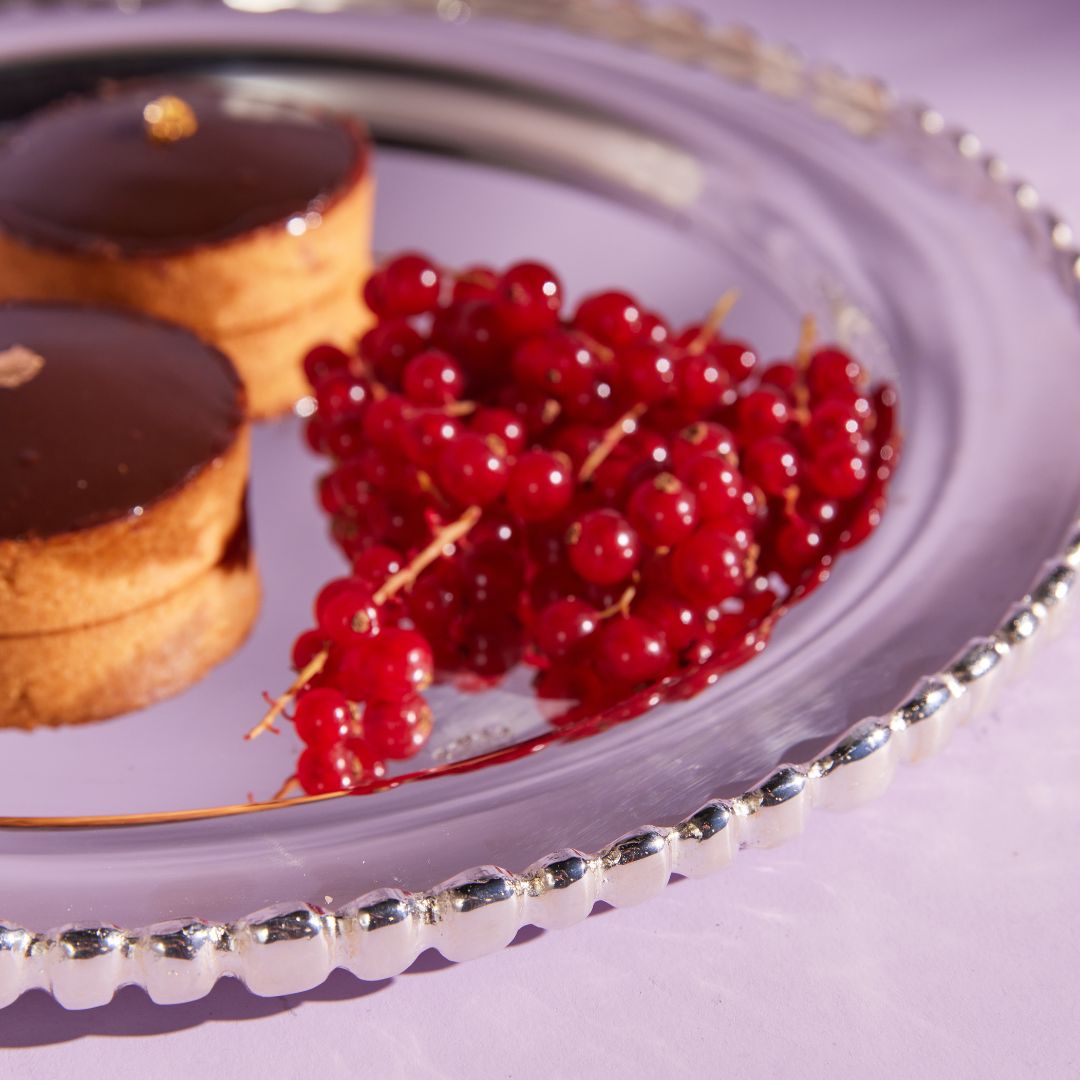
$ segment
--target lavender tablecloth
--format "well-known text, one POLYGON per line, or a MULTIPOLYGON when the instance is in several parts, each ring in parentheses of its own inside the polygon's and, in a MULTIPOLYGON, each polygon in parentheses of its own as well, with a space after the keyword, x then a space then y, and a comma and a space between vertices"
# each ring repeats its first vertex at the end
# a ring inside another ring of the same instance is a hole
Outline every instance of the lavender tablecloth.
MULTIPOLYGON (((257 999, 230 981, 196 1004, 158 1009, 139 990, 124 990, 109 1007, 71 1015, 37 991, 0 1013, 0 1077, 314 1077, 536 1077, 548 1074, 852 1077, 1080 1076, 1080 853, 1080 731, 1074 704, 1080 685, 1080 627, 1042 652, 1025 682, 1008 690, 995 713, 961 732, 939 758, 903 771, 883 799, 847 815, 814 814, 807 835, 778 851, 746 853, 719 877, 674 883, 660 898, 633 910, 600 910, 584 924, 558 934, 527 930, 503 953, 457 967, 430 953, 397 979, 366 985, 339 971, 317 991, 279 999, 257 999)), ((1073 0, 867 4, 841 0, 812 5, 795 0, 698 0, 721 21, 743 21, 854 71, 878 73, 907 96, 920 96, 968 124, 1036 183, 1047 200, 1080 221, 1080 11, 1073 0)))

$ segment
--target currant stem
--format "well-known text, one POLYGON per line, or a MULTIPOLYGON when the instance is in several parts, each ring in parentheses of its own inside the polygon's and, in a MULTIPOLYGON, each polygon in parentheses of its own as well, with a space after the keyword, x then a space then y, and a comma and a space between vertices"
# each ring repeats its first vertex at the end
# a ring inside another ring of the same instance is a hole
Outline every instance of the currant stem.
MULTIPOLYGON (((438 531, 430 543, 414 558, 410 564, 390 577, 375 594, 373 599, 376 604, 383 604, 400 590, 413 582, 425 568, 440 557, 447 546, 456 542, 469 532, 480 518, 482 512, 479 507, 470 507, 455 521, 438 531)), ((274 722, 303 687, 322 670, 329 656, 329 650, 323 649, 302 669, 288 689, 273 701, 266 714, 245 736, 245 740, 251 740, 273 728, 274 722)))
POLYGON ((724 292, 714 305, 698 333, 689 344, 686 349, 687 353, 694 355, 700 354, 713 339, 719 331, 739 298, 739 289, 733 288, 724 292))
POLYGON ((599 612, 597 616, 598 620, 605 620, 618 615, 629 616, 630 607, 637 593, 636 584, 627 587, 616 602, 609 607, 599 612))
POLYGON ((287 799, 291 794, 300 790, 301 786, 297 776, 293 775, 286 780, 270 799, 271 803, 287 799))
POLYGON ((806 314, 801 321, 799 337, 795 356, 796 366, 802 370, 808 366, 817 338, 817 331, 816 320, 812 314, 806 314))
POLYGON ((268 711, 258 723, 244 735, 245 740, 252 740, 269 730, 273 730, 274 722, 301 689, 316 675, 322 670, 328 658, 329 653, 327 649, 323 649, 313 657, 299 673, 288 689, 273 701, 268 711))
POLYGON ((431 477, 426 471, 420 470, 416 475, 417 482, 423 492, 429 495, 445 507, 448 502, 435 485, 431 477))
POLYGON ((756 573, 761 552, 760 545, 753 543, 749 547, 744 566, 744 576, 748 579, 753 577, 756 573))
POLYGON ((592 352, 603 361, 610 362, 615 359, 615 351, 611 348, 603 344, 587 333, 576 328, 571 331, 573 337, 579 340, 592 352))
POLYGON ((610 427, 606 430, 602 439, 595 449, 587 456, 578 473, 579 482, 588 482, 600 466, 612 452, 622 439, 636 430, 637 422, 647 409, 645 403, 638 403, 625 413, 610 427))
POLYGON ((453 522, 438 531, 426 547, 420 551, 408 565, 390 577, 373 596, 374 603, 381 605, 402 589, 412 584, 424 569, 441 557, 446 547, 455 543, 466 535, 480 519, 483 510, 477 506, 472 506, 453 522))

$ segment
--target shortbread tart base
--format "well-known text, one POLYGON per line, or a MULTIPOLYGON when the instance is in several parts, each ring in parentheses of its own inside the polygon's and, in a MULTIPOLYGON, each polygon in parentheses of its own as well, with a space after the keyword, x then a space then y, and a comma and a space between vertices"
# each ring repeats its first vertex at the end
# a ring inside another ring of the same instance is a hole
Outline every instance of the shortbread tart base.
POLYGON ((256 566, 246 553, 240 559, 228 558, 169 596, 130 614, 88 627, 55 633, 0 638, 0 727, 28 728, 72 724, 105 719, 141 708, 181 692, 232 654, 246 639, 258 613, 261 592, 256 566))

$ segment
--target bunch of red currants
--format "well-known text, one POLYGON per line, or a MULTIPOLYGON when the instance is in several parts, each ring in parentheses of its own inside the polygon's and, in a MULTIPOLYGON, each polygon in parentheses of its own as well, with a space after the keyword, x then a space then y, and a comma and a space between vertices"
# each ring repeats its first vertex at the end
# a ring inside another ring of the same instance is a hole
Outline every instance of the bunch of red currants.
POLYGON ((816 347, 808 320, 794 356, 763 366, 752 347, 721 332, 730 296, 703 323, 676 330, 624 292, 608 291, 586 297, 567 318, 560 281, 548 266, 526 261, 500 273, 483 266, 452 273, 413 252, 388 261, 366 282, 365 299, 378 322, 360 341, 358 355, 320 345, 304 361, 316 405, 305 431, 310 448, 335 462, 318 489, 335 538, 351 562, 351 574, 325 586, 315 604, 316 627, 301 634, 294 647, 296 730, 306 745, 296 775, 307 793, 362 787, 382 775, 385 760, 412 757, 429 737, 433 719, 422 693, 438 673, 481 682, 497 679, 522 659, 538 667, 537 693, 597 709, 700 665, 766 624, 825 577, 836 552, 863 540, 879 521, 896 455, 895 392, 888 384, 871 388, 861 364, 839 347, 816 347))

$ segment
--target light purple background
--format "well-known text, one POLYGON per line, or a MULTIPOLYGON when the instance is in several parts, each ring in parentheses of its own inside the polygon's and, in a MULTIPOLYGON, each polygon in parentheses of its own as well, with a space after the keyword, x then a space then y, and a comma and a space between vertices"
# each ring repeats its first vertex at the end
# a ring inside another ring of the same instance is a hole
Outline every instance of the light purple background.
MULTIPOLYGON (((961 732, 940 758, 902 772, 884 799, 849 815, 814 815, 807 835, 777 852, 745 852, 719 877, 673 884, 662 897, 636 910, 603 911, 574 929, 552 934, 528 929, 502 954, 456 967, 428 953, 405 976, 365 985, 342 972, 308 995, 262 1001, 227 981, 201 1003, 159 1010, 138 991, 126 990, 107 1008, 71 1015, 37 992, 0 1014, 0 1077, 111 1076, 353 1077, 532 1077, 551 1073, 645 1075, 974 1076, 1077 1075, 1080 1071, 1080 934, 1075 913, 1080 905, 1080 732, 1072 703, 1080 681, 1080 628, 1042 653, 1025 683, 1007 692, 996 714, 961 732)), ((989 8, 979 3, 868 5, 836 0, 826 6, 785 1, 698 2, 722 21, 739 20, 855 71, 878 73, 906 96, 920 96, 970 126, 1038 185, 1046 200, 1080 221, 1080 14, 1068 0, 989 8)))

